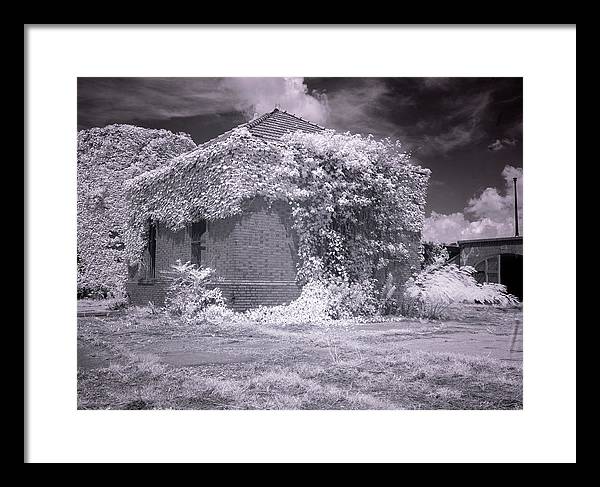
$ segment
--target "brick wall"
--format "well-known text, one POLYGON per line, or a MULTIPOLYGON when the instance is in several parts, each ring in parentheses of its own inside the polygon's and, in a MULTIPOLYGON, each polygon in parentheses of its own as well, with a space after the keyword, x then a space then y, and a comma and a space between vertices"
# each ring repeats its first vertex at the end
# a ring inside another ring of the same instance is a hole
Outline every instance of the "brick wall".
MULTIPOLYGON (((278 202, 269 207, 263 200, 256 199, 248 203, 242 215, 220 220, 207 222, 207 231, 203 238, 205 248, 202 252, 201 265, 215 269, 216 286, 220 287, 230 306, 238 310, 247 309, 261 305, 270 305, 287 303, 299 295, 299 290, 295 283, 297 256, 297 243, 291 229, 291 221, 288 205, 278 202)), ((127 289, 132 303, 142 305, 151 301, 157 304, 163 304, 172 264, 179 258, 182 262, 191 261, 191 237, 189 228, 174 233, 159 224, 156 239, 156 271, 154 279, 148 277, 148 271, 143 265, 131 270, 127 289)), ((150 261, 145 254, 144 262, 150 261)))
POLYGON ((288 205, 278 202, 270 208, 258 198, 249 203, 243 215, 222 220, 208 222, 206 245, 207 249, 203 253, 202 264, 214 268, 218 276, 226 280, 287 281, 294 281, 296 276, 297 246, 291 230, 291 222, 288 205))
POLYGON ((286 282, 268 282, 246 281, 224 281, 214 283, 213 286, 221 289, 222 294, 226 301, 226 305, 236 311, 243 311, 261 306, 272 306, 286 304, 297 298, 300 294, 301 289, 294 281, 286 282))
POLYGON ((126 283, 126 290, 129 296, 130 302, 133 304, 143 306, 151 302, 157 305, 161 305, 164 303, 168 286, 168 281, 164 280, 153 280, 151 281, 130 281, 126 283))

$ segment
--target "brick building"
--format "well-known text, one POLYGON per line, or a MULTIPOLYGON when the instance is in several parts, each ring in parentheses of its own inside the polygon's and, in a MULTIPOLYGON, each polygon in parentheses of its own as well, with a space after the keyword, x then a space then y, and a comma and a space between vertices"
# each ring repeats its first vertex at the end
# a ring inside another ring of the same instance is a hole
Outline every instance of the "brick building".
POLYGON ((475 278, 481 283, 487 282, 505 284, 509 293, 523 299, 523 236, 505 237, 459 241, 458 266, 470 266, 476 268, 475 278))
MULTIPOLYGON (((293 230, 289 205, 282 202, 266 203, 261 197, 254 197, 243 201, 243 213, 231 216, 198 220, 178 231, 171 231, 158 221, 149 227, 147 244, 142 261, 147 264, 130 267, 127 288, 132 304, 146 304, 150 301, 160 305, 164 300, 169 282, 170 268, 178 259, 213 268, 216 272, 215 286, 220 288, 229 306, 236 310, 245 310, 261 305, 275 305, 288 303, 299 295, 300 290, 296 282, 296 276, 298 259, 297 239, 293 230)), ((315 134, 324 128, 281 110, 276 109, 244 125, 253 137, 270 142, 278 142, 284 134, 298 130, 315 134)), ((394 272, 400 281, 405 281, 413 271, 419 270, 420 260, 419 249, 420 235, 415 233, 405 239, 410 252, 409 262, 395 266, 394 272)), ((204 144, 201 148, 227 137, 227 133, 204 144)))

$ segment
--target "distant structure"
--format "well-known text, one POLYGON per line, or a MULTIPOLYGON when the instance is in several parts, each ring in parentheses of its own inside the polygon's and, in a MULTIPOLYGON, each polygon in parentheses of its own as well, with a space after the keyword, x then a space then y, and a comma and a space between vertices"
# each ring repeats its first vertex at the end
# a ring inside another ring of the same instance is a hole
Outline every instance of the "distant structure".
POLYGON ((523 300, 523 236, 507 237, 459 241, 458 266, 473 266, 477 272, 475 276, 479 283, 498 283, 506 285, 508 292, 523 300))
POLYGON ((503 284, 507 287, 507 291, 522 300, 523 296, 523 238, 519 233, 518 220, 519 222, 517 194, 517 177, 513 179, 514 189, 514 214, 515 236, 507 237, 467 240, 458 241, 459 252, 454 262, 461 266, 473 266, 477 272, 475 276, 479 283, 498 283, 503 284))

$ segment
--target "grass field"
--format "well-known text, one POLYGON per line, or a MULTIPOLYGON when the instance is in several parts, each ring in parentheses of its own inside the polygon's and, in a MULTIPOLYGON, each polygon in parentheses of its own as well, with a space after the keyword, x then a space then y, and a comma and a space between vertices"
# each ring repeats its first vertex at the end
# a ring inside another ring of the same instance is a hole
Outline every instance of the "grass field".
POLYGON ((515 323, 521 323, 521 309, 504 309, 485 306, 468 306, 455 310, 452 320, 434 321, 396 319, 365 323, 359 322, 328 326, 185 325, 145 308, 130 308, 115 316, 78 318, 78 409, 521 409, 523 404, 521 353, 508 351, 515 323))

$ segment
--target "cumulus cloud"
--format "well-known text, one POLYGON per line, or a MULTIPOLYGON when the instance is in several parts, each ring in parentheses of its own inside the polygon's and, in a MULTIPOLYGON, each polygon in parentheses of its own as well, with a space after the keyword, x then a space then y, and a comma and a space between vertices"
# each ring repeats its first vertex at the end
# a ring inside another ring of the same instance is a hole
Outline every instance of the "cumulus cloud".
POLYGON ((144 119, 161 120, 173 118, 241 112, 249 119, 255 115, 270 111, 276 106, 318 123, 326 123, 329 113, 326 96, 318 93, 309 93, 303 78, 79 78, 78 83, 78 105, 81 125, 94 126, 117 122, 144 119))
POLYGON ((235 109, 245 113, 251 118, 272 110, 276 106, 316 123, 323 124, 327 122, 329 114, 329 108, 326 95, 315 92, 309 93, 303 78, 225 78, 222 83, 223 88, 232 94, 235 109))
POLYGON ((463 211, 449 214, 443 214, 434 212, 424 221, 423 236, 424 240, 447 243, 456 242, 457 240, 500 237, 510 236, 514 235, 514 194, 513 177, 517 177, 517 191, 519 215, 519 229, 522 234, 523 197, 523 175, 522 168, 517 168, 507 165, 501 173, 505 183, 501 189, 489 187, 480 194, 470 199, 463 211))

